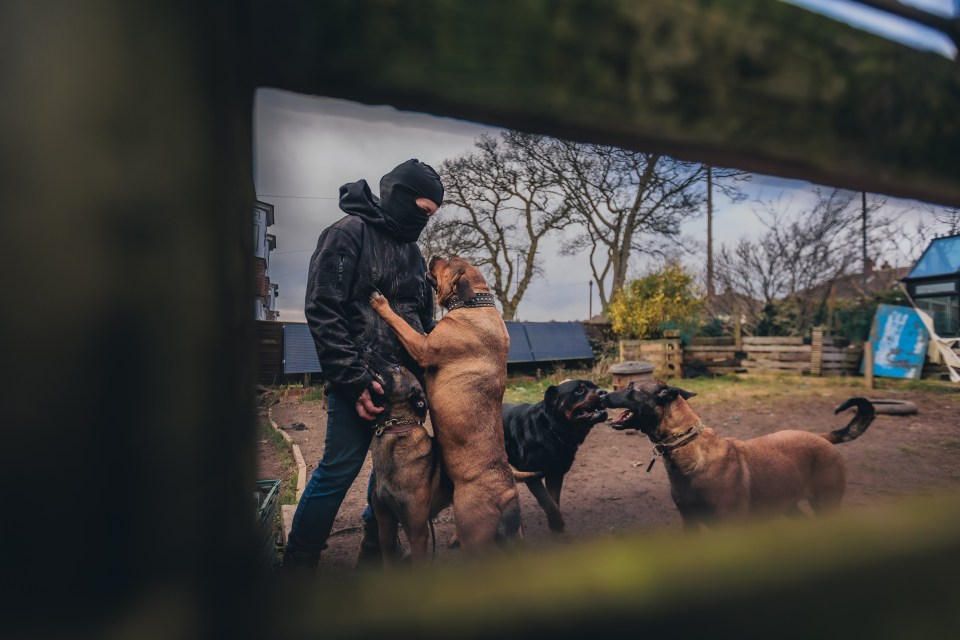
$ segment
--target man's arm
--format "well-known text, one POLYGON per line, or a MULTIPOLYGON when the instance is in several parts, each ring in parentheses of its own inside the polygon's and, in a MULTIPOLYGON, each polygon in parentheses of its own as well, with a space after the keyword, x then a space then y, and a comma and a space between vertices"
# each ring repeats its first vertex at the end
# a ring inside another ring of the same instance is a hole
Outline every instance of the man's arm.
POLYGON ((349 330, 345 307, 350 297, 358 260, 361 240, 338 228, 329 228, 320 235, 317 248, 311 259, 305 301, 305 314, 317 351, 323 375, 335 392, 351 400, 358 401, 358 413, 367 420, 383 410, 372 405, 369 389, 382 393, 382 389, 360 359, 359 351, 349 330))

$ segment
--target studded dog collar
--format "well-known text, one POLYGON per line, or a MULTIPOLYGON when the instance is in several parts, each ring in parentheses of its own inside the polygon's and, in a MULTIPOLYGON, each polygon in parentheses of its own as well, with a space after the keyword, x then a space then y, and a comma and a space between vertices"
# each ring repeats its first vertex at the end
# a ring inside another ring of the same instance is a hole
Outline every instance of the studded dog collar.
POLYGON ((461 308, 470 308, 495 307, 495 296, 491 293, 479 293, 469 300, 465 301, 461 300, 456 294, 451 295, 442 305, 449 311, 461 308))

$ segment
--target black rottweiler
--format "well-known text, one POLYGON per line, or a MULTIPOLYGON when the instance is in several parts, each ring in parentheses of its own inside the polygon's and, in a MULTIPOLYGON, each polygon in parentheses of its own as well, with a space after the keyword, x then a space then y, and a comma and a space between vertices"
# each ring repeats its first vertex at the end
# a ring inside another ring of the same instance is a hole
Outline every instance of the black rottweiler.
POLYGON ((561 490, 564 476, 570 469, 578 449, 594 425, 607 419, 607 413, 602 402, 607 393, 589 380, 570 380, 546 389, 543 401, 533 404, 504 404, 502 413, 507 456, 518 480, 523 480, 547 515, 549 527, 553 532, 564 532, 564 521, 559 508, 561 490))

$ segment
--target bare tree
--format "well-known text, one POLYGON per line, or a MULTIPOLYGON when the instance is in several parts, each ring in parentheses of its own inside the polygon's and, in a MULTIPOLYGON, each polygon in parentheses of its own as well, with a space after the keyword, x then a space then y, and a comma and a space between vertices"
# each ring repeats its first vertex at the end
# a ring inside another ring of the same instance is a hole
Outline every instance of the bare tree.
POLYGON ((874 255, 881 259, 896 265, 910 265, 917 260, 933 239, 943 235, 954 235, 960 233, 960 209, 927 204, 919 207, 912 207, 909 211, 915 213, 919 210, 920 215, 916 218, 907 215, 908 211, 891 212, 875 221, 874 230, 871 234, 870 245, 874 255))
MULTIPOLYGON (((718 278, 728 290, 768 304, 789 299, 795 306, 795 325, 798 331, 806 331, 818 307, 829 293, 829 288, 819 286, 856 269, 862 247, 859 207, 853 206, 856 193, 838 190, 826 192, 817 189, 814 206, 794 216, 787 215, 783 199, 763 205, 757 216, 767 229, 757 240, 741 239, 734 247, 723 246, 718 257, 718 278)), ((868 225, 868 233, 872 230, 874 236, 882 236, 888 219, 879 219, 868 225)), ((882 205, 882 200, 876 198, 868 206, 868 216, 882 205)))
MULTIPOLYGON (((636 251, 652 256, 662 255, 665 244, 678 239, 681 220, 699 214, 705 198, 703 185, 707 172, 706 166, 682 161, 658 154, 559 140, 529 150, 529 156, 551 172, 572 208, 580 232, 565 243, 565 253, 588 251, 592 274, 597 283, 602 307, 605 311, 615 293, 621 290, 626 280, 631 255, 636 251)), ((713 178, 729 177, 739 172, 713 169, 713 178)))
POLYGON ((953 235, 960 234, 960 208, 956 208, 938 207, 933 205, 929 205, 928 210, 939 228, 939 232, 944 235, 953 235))
POLYGON ((505 132, 498 136, 484 135, 477 139, 474 151, 442 163, 440 171, 446 185, 445 212, 428 239, 442 252, 442 246, 474 262, 484 273, 502 307, 505 320, 515 319, 517 306, 539 269, 537 254, 546 235, 570 225, 569 209, 553 175, 536 160, 541 149, 552 144, 550 140, 538 135, 516 132, 505 132))

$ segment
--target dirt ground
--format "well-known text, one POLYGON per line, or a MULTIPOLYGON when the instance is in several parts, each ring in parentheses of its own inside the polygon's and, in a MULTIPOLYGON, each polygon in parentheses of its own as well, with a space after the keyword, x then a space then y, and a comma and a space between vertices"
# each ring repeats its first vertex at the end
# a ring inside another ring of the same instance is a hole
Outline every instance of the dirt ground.
MULTIPOLYGON (((864 436, 853 442, 840 445, 847 464, 846 510, 882 505, 901 497, 960 489, 960 405, 955 394, 883 391, 866 394, 856 389, 827 383, 784 395, 730 390, 701 394, 690 401, 705 423, 724 436, 744 439, 787 428, 820 432, 845 426, 853 412, 835 417, 832 410, 851 395, 912 400, 919 408, 919 413, 911 416, 879 415, 864 436)), ((564 535, 550 533, 543 513, 525 486, 520 489, 526 545, 530 548, 542 548, 572 540, 663 530, 681 530, 681 521, 669 494, 669 485, 663 465, 658 462, 648 474, 646 469, 651 457, 651 445, 644 435, 631 431, 617 432, 603 424, 597 425, 580 449, 564 485, 561 504, 568 530, 564 535)), ((321 573, 339 573, 352 567, 359 541, 359 526, 369 472, 369 460, 345 499, 321 563, 321 573)), ((301 447, 310 474, 322 454, 326 416, 324 402, 294 402, 273 405, 272 417, 301 447), (300 431, 289 429, 294 422, 303 422, 307 428, 300 431)), ((455 531, 450 509, 441 513, 436 524, 436 555, 439 562, 455 560, 461 552, 447 549, 446 542, 455 531)), ((271 469, 263 468, 259 477, 270 477, 271 469)))

